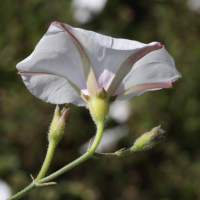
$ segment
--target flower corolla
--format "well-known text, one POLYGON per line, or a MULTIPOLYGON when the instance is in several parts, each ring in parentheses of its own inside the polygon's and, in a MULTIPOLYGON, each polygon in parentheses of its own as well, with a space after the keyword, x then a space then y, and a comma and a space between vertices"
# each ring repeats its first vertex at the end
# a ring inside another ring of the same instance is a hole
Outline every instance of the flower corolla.
POLYGON ((181 75, 176 69, 173 59, 162 45, 158 42, 153 42, 148 44, 144 44, 136 41, 123 39, 117 39, 99 34, 94 32, 78 28, 74 28, 66 24, 57 22, 53 22, 46 33, 39 42, 31 55, 24 60, 17 64, 17 68, 25 84, 32 94, 44 101, 55 104, 72 103, 79 106, 86 106, 88 96, 94 98, 102 88, 106 93, 106 98, 116 97, 116 100, 126 100, 150 90, 154 90, 172 87, 172 82, 176 81, 181 75))

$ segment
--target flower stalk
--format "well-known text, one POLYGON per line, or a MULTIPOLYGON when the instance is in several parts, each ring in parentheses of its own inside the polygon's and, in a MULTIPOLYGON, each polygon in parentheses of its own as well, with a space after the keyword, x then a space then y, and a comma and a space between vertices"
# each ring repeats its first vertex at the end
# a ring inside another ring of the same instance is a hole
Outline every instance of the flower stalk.
MULTIPOLYGON (((52 156, 57 143, 55 143, 61 139, 57 137, 52 137, 51 133, 49 138, 49 144, 52 144, 52 146, 48 148, 47 155, 41 170, 37 178, 28 186, 23 190, 18 193, 9 199, 7 200, 15 200, 19 199, 24 196, 32 190, 37 187, 40 187, 54 184, 56 183, 49 182, 52 180, 56 178, 62 174, 66 172, 85 161, 92 157, 93 157, 95 151, 99 144, 102 137, 104 125, 104 120, 101 120, 103 119, 99 117, 96 122, 97 128, 97 130, 95 138, 93 143, 90 148, 88 148, 87 152, 80 157, 64 167, 50 175, 44 178, 43 178, 45 175, 51 161, 52 156)), ((56 110, 54 116, 55 117, 53 121, 52 120, 52 124, 59 121, 57 117, 56 110)), ((51 130, 58 130, 51 127, 55 127, 54 126, 51 125, 50 132, 52 131, 51 130)), ((59 128, 59 126, 56 127, 59 128)))
POLYGON ((55 149, 63 134, 64 126, 65 128, 65 123, 69 110, 70 109, 63 108, 63 109, 60 113, 60 109, 58 105, 57 105, 55 110, 54 115, 50 128, 48 135, 49 143, 47 152, 46 157, 43 164, 41 169, 35 181, 37 181, 43 178, 44 178, 45 175, 50 165, 55 149))
POLYGON ((36 179, 34 180, 37 181, 43 178, 45 175, 49 167, 53 157, 54 152, 56 147, 56 143, 55 141, 51 141, 50 143, 49 141, 49 144, 46 156, 44 162, 40 171, 36 179))
POLYGON ((62 136, 68 109, 63 109, 61 113, 57 105, 48 136, 49 144, 46 157, 38 177, 26 188, 17 194, 10 198, 10 200, 17 199, 23 196, 36 187, 49 185, 51 180, 93 156, 98 157, 120 157, 131 153, 137 151, 145 150, 151 148, 163 138, 160 126, 154 129, 149 133, 142 135, 134 144, 131 148, 125 150, 123 149, 108 155, 94 153, 101 139, 105 122, 109 109, 110 104, 116 100, 127 100, 146 91, 172 87, 172 83, 182 76, 176 69, 173 59, 159 42, 154 42, 147 44, 129 40, 111 38, 103 35, 82 29, 77 29, 65 24, 57 22, 53 22, 47 32, 37 45, 34 51, 28 58, 18 63, 17 68, 26 86, 36 97, 54 104, 61 104, 69 102, 79 106, 88 106, 92 117, 97 127, 97 131, 95 139, 92 145, 88 149, 86 153, 74 161, 51 175, 44 178, 52 159, 54 151, 62 136), (100 50, 107 50, 102 55, 100 60, 99 55, 100 50))
POLYGON ((164 135, 163 137, 164 132, 161 128, 160 124, 159 126, 154 128, 150 131, 146 133, 145 133, 135 141, 132 147, 128 148, 129 149, 124 148, 115 152, 116 153, 94 153, 93 157, 96 158, 118 158, 126 156, 131 154, 135 152, 141 151, 148 150, 154 147, 155 145, 164 140, 164 135))

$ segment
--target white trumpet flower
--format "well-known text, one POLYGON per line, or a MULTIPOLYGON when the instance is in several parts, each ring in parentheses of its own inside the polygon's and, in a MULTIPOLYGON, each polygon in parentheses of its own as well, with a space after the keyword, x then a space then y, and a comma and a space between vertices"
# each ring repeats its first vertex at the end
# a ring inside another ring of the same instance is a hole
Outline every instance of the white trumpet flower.
POLYGON ((93 98, 102 87, 107 93, 107 98, 116 96, 116 100, 126 100, 150 90, 154 90, 172 87, 172 83, 182 76, 175 68, 174 60, 159 42, 154 42, 145 44, 135 41, 123 39, 117 39, 102 35, 94 32, 72 27, 66 24, 57 22, 53 22, 47 32, 39 42, 31 55, 24 60, 17 64, 17 68, 25 84, 32 94, 44 101, 55 104, 72 103, 79 106, 85 106, 87 102, 86 96, 93 98))

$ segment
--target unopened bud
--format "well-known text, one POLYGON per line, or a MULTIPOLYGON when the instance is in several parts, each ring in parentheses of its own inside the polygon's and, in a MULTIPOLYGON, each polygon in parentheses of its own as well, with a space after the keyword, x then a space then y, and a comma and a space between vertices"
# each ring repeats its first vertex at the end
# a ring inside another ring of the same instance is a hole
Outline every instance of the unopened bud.
POLYGON ((55 110, 54 115, 52 122, 50 126, 49 135, 49 141, 53 140, 54 142, 58 143, 62 136, 64 130, 65 124, 66 119, 69 111, 69 109, 63 108, 61 112, 60 109, 58 105, 57 105, 55 110))
POLYGON ((152 148, 153 147, 158 143, 164 140, 166 138, 163 136, 164 132, 161 128, 160 124, 158 127, 153 128, 150 132, 144 133, 141 137, 136 140, 134 144, 131 148, 132 150, 137 151, 147 150, 152 148))

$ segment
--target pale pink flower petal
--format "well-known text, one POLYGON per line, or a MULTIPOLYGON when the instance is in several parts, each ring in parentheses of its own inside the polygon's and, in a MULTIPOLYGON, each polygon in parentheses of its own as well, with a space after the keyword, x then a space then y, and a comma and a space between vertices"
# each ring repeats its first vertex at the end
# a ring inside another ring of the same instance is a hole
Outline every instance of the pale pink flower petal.
POLYGON ((114 76, 112 78, 110 83, 109 84, 107 91, 109 95, 109 96, 113 96, 123 80, 130 71, 135 63, 139 60, 143 58, 146 55, 151 52, 162 48, 162 45, 159 43, 156 44, 151 46, 149 46, 145 47, 134 53, 127 58, 121 65, 118 69, 114 76))
POLYGON ((158 50, 157 50, 150 53, 145 56, 137 62, 135 64, 132 68, 128 75, 125 77, 121 84, 116 93, 119 97, 119 99, 126 99, 125 97, 121 97, 121 96, 126 95, 127 99, 128 99, 136 95, 141 94, 139 91, 146 91, 156 89, 167 88, 171 87, 171 83, 175 81, 182 76, 181 75, 177 70, 176 70, 173 58, 171 57, 167 51, 163 48, 158 50), (153 88, 153 84, 155 84, 155 88, 153 88), (135 91, 134 90, 137 88, 137 90, 135 91), (144 88, 142 86, 143 84, 144 88), (130 94, 132 95, 127 95, 130 94))
POLYGON ((83 100, 65 78, 55 75, 48 74, 30 73, 21 73, 21 75, 25 84, 32 94, 46 102, 48 102, 54 104, 63 104, 69 102, 79 106, 85 106, 86 104, 83 100))
POLYGON ((17 68, 22 76, 24 82, 30 91, 37 97, 45 101, 53 103, 66 103, 70 102, 81 106, 85 105, 86 100, 84 95, 95 96, 97 91, 102 87, 106 90, 109 96, 117 95, 117 100, 124 100, 143 93, 150 90, 154 90, 171 87, 171 83, 181 77, 180 73, 176 70, 173 59, 163 47, 160 43, 154 42, 148 44, 144 44, 136 41, 121 39, 116 39, 93 32, 71 27, 71 26, 54 21, 31 55, 17 65, 17 68))
POLYGON ((67 79, 73 83, 82 90, 87 89, 86 85, 82 66, 81 57, 76 47, 70 37, 64 30, 57 26, 51 25, 47 32, 39 42, 36 47, 32 54, 27 58, 21 62, 17 64, 17 69, 22 72, 32 72, 47 73, 57 75, 67 79))
POLYGON ((113 78, 123 62, 132 55, 142 49, 148 46, 154 46, 158 42, 153 42, 149 44, 144 44, 133 40, 117 39, 107 36, 102 35, 94 32, 72 27, 68 25, 65 25, 77 39, 85 50, 93 67, 94 72, 97 80, 99 88, 104 87, 106 90, 109 86, 112 78, 113 78))

